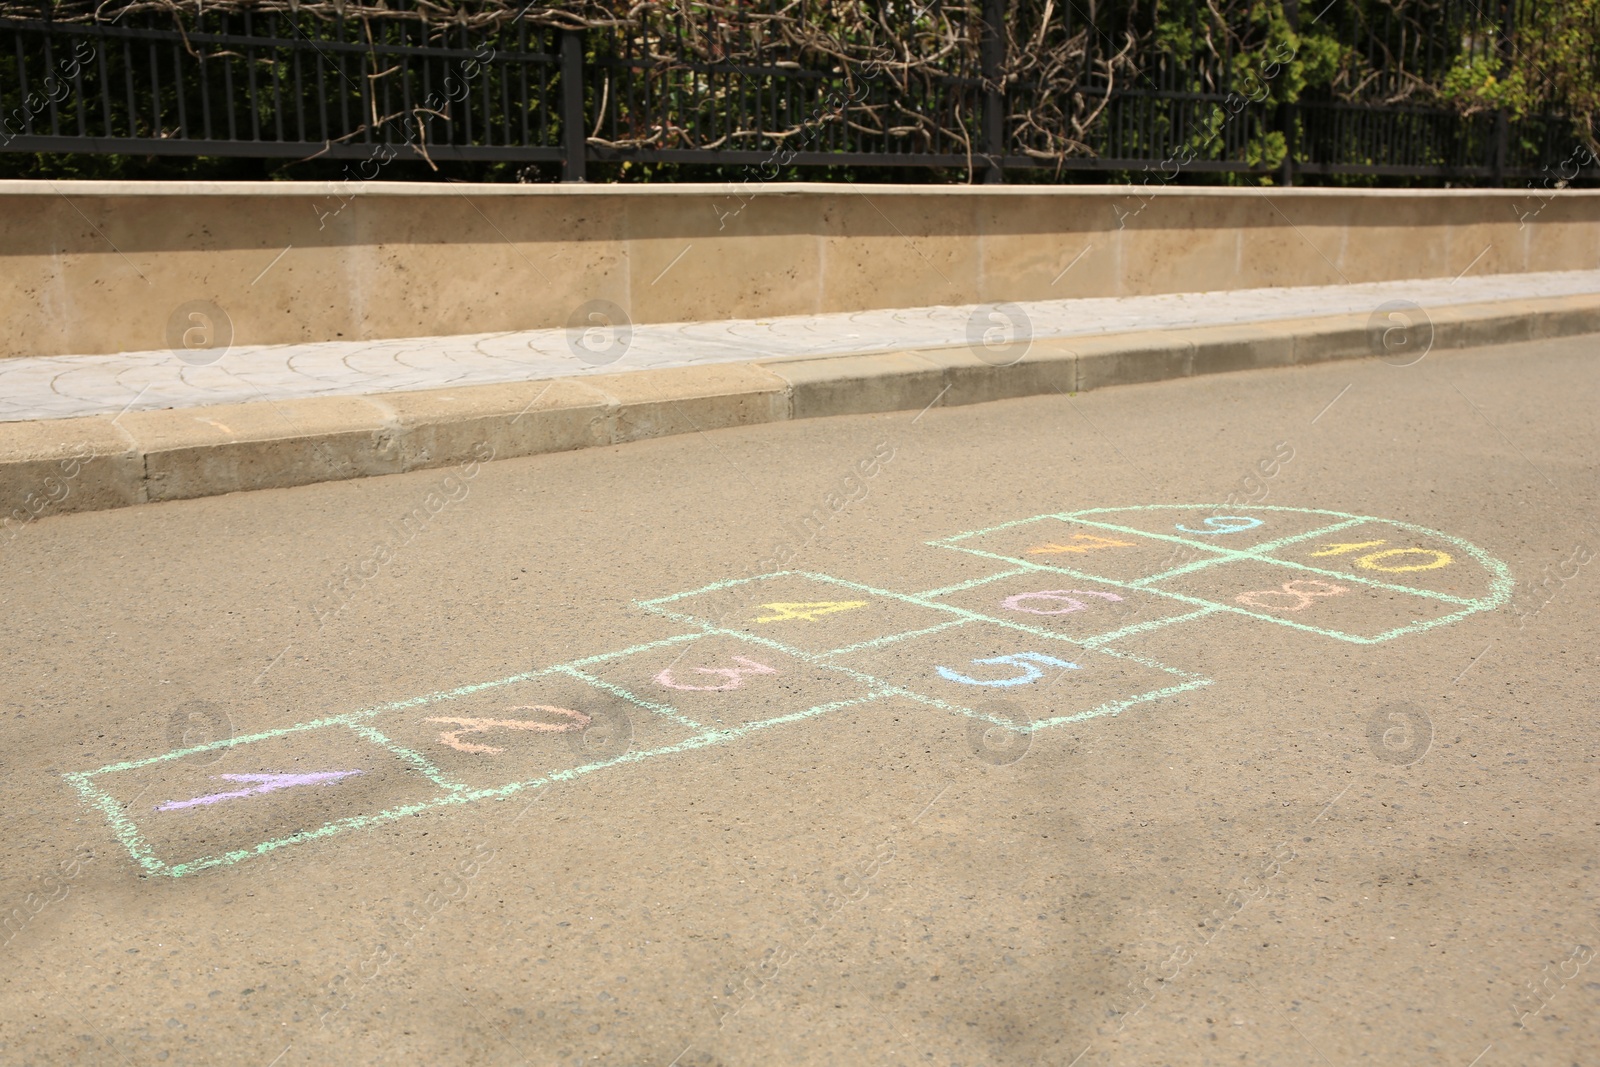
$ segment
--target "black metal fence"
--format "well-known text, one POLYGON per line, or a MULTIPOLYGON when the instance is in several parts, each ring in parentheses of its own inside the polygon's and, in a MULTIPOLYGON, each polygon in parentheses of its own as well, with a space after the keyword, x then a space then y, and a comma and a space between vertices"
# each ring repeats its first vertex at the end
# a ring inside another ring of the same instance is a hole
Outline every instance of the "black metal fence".
MULTIPOLYGON (((308 9, 262 11, 238 4, 65 21, 47 4, 26 18, 12 5, 0 17, 0 151, 360 160, 368 178, 392 158, 558 164, 565 180, 581 180, 590 162, 626 161, 735 165, 766 178, 792 166, 942 167, 984 180, 1049 180, 1070 171, 1270 174, 1278 181, 1355 175, 1505 182, 1539 177, 1580 150, 1584 131, 1561 112, 1517 118, 1500 109, 1465 114, 1415 91, 1439 80, 1484 23, 1474 0, 1430 0, 1410 22, 1375 26, 1360 0, 1327 0, 1315 19, 1332 30, 1366 80, 1353 91, 1332 81, 1287 94, 1271 83, 1297 56, 1247 55, 1243 39, 1194 53, 1152 43, 1206 17, 1194 3, 1164 24, 1162 6, 1045 4, 1024 0, 932 1, 915 8, 885 4, 878 18, 894 47, 874 62, 849 62, 777 39, 735 9, 710 7, 643 25, 593 25, 577 30, 515 17, 473 26, 431 24, 419 18, 347 18, 308 9), (1029 67, 1020 52, 1046 43, 1071 60, 1029 67)), ((1516 15, 1516 2, 1503 0, 1488 20, 1503 37, 1516 15)), ((1577 170, 1593 174, 1596 159, 1586 155, 1577 170)))

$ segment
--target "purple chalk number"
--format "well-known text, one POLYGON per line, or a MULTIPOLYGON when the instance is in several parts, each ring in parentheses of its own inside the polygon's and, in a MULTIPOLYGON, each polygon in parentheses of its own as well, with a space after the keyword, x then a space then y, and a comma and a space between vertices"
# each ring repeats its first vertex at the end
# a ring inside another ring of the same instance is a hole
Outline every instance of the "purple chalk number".
POLYGON ((251 782, 256 783, 252 788, 214 793, 186 800, 172 800, 155 807, 155 811, 171 811, 212 804, 231 799, 245 798, 303 785, 330 784, 348 777, 361 774, 360 770, 294 774, 272 773, 223 774, 211 777, 221 780, 244 783, 251 782))

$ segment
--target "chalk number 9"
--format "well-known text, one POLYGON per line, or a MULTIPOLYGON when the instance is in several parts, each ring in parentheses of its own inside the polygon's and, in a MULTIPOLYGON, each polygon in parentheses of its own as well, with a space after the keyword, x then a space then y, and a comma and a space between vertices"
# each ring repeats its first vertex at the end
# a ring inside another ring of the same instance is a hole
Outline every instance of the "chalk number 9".
POLYGON ((1264 525, 1260 518, 1233 516, 1213 516, 1202 520, 1211 529, 1195 530, 1181 524, 1176 525, 1176 529, 1194 534, 1215 535, 1241 531, 1264 525))

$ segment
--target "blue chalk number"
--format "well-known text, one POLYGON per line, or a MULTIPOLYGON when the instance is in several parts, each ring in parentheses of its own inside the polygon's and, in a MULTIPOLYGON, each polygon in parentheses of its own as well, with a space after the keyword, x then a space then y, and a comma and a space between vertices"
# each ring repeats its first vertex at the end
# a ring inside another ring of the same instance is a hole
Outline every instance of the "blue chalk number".
POLYGON ((1203 520, 1205 525, 1213 528, 1205 530, 1195 530, 1181 524, 1175 525, 1178 530, 1195 534, 1212 535, 1242 531, 1263 525, 1263 521, 1259 518, 1235 516, 1213 516, 1203 520), (1232 523, 1237 525, 1223 525, 1232 523))

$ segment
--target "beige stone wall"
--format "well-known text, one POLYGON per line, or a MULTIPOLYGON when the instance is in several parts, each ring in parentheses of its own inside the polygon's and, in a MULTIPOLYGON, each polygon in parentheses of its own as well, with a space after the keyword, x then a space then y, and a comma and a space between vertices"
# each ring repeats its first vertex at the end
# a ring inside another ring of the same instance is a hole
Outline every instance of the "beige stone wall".
POLYGON ((482 333, 564 325, 577 306, 597 297, 623 306, 635 323, 753 317, 890 307, 1341 283, 1488 273, 1600 268, 1600 192, 1438 191, 1155 189, 877 186, 799 184, 639 186, 484 186, 374 182, 363 190, 329 183, 192 183, 0 182, 0 357, 165 349, 172 311, 188 301, 208 300, 227 312, 238 344, 482 333))

